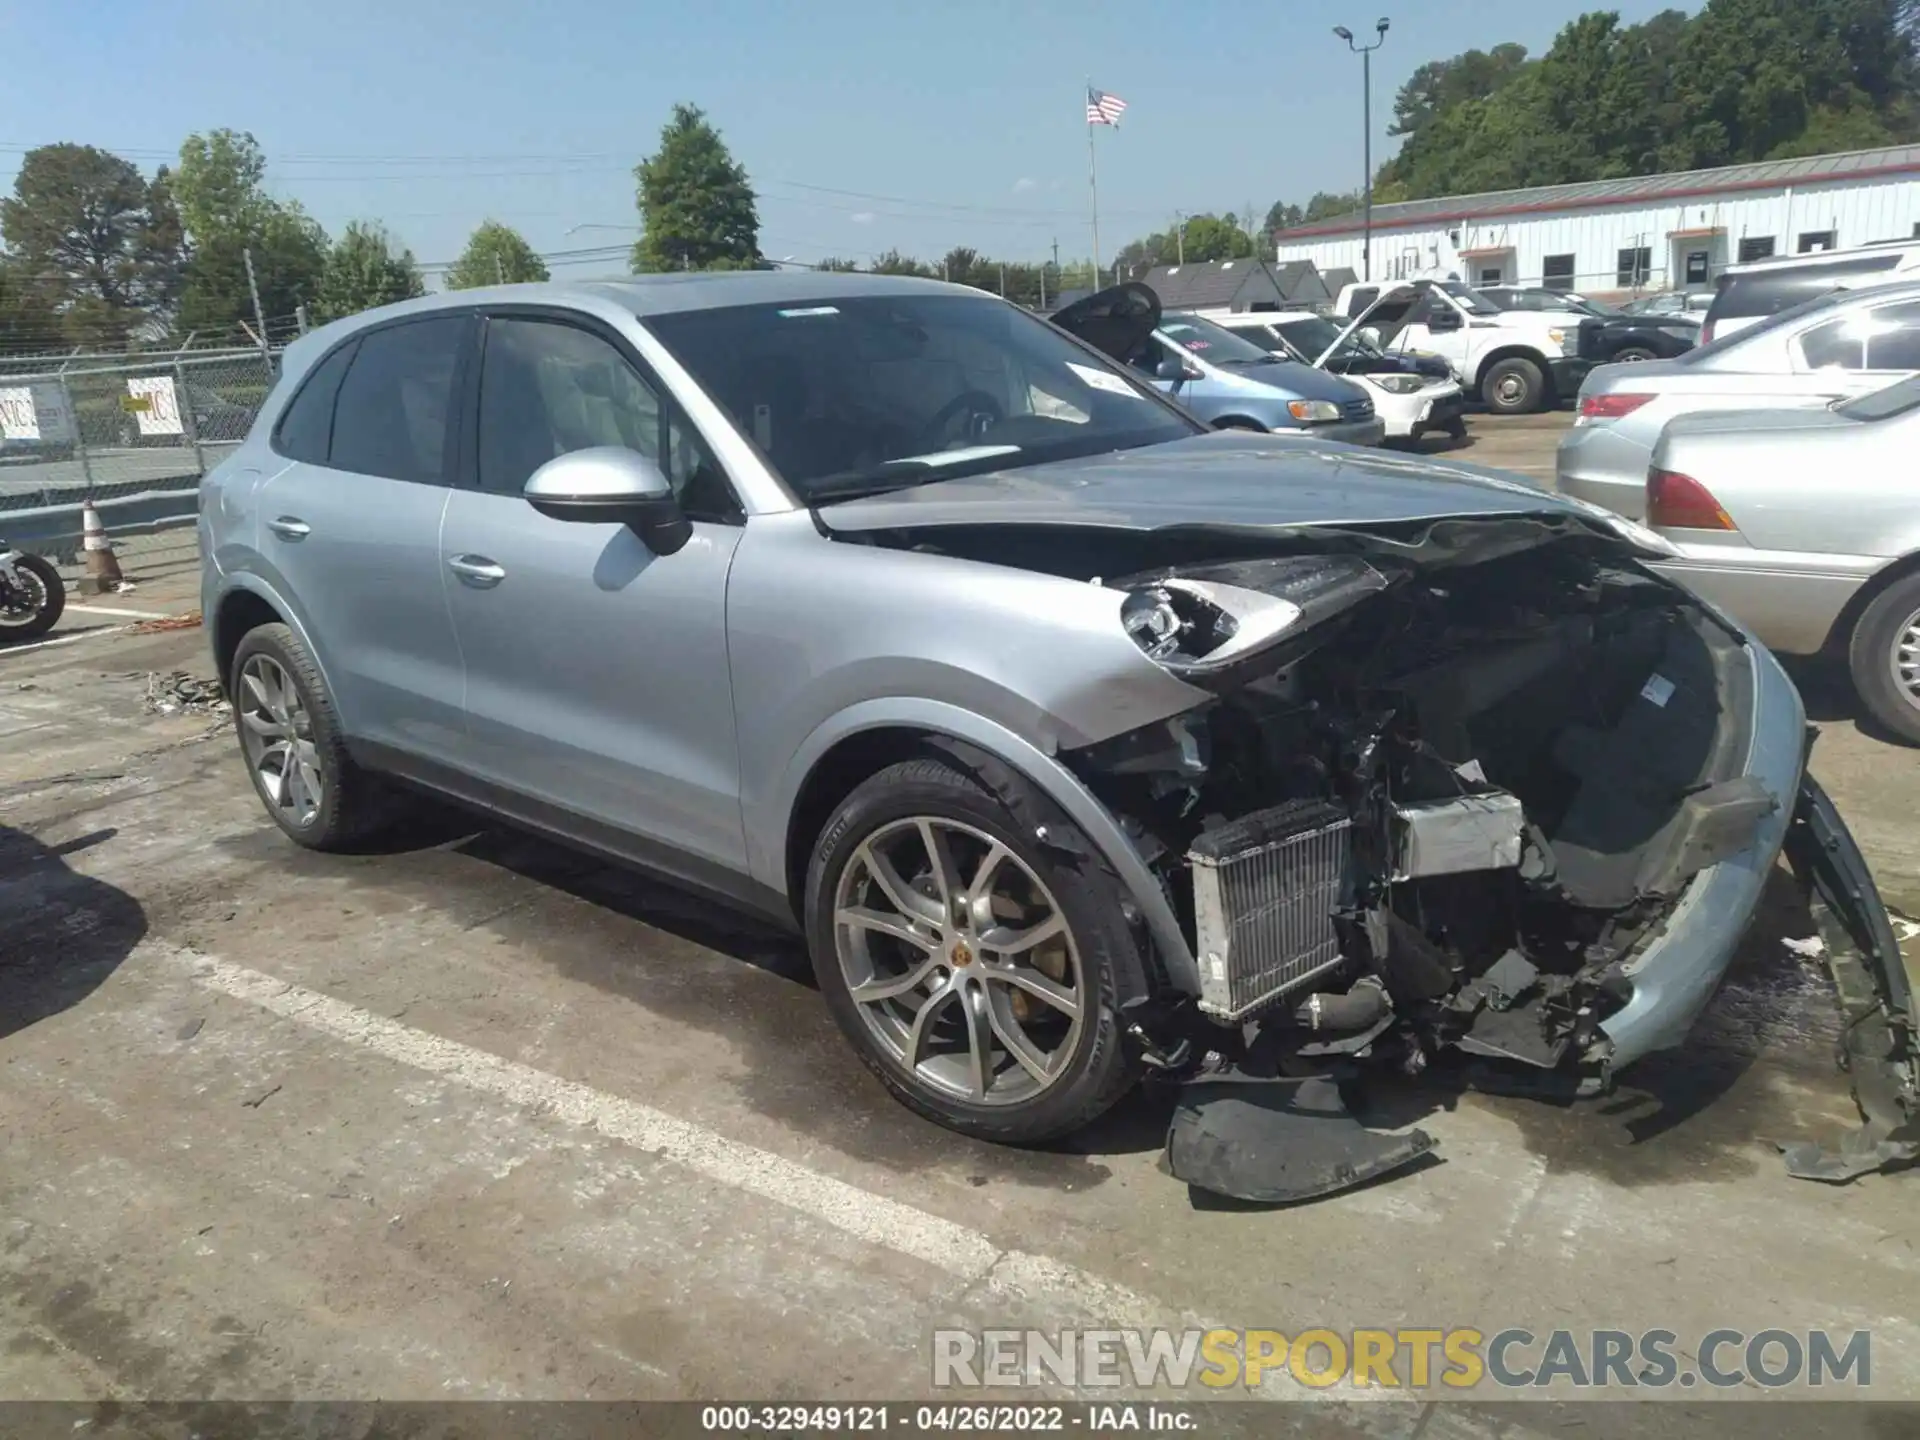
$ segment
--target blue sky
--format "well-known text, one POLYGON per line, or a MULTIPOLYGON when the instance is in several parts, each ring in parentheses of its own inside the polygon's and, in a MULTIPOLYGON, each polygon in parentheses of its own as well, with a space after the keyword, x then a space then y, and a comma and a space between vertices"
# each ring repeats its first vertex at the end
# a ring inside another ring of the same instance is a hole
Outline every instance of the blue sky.
MULTIPOLYGON (((671 104, 686 99, 706 108, 759 190, 763 252, 776 257, 867 256, 894 246, 930 259, 958 243, 1004 258, 1083 257, 1090 252, 1085 79, 1130 102, 1122 128, 1098 133, 1102 252, 1169 222, 1172 212, 1253 208, 1358 184, 1361 173, 1360 64, 1330 32, 1335 23, 1366 34, 1380 13, 1394 22, 1374 69, 1375 156, 1384 155, 1393 91, 1423 61, 1512 39, 1540 52, 1583 4, 1546 0, 1524 7, 1460 0, 1220 0, 1184 7, 1133 0, 809 0, 704 0, 546 0, 538 6, 489 0, 174 0, 0 0, 0 186, 9 186, 23 148, 62 139, 110 147, 151 171, 194 129, 251 129, 269 156, 272 189, 301 202, 333 232, 351 218, 381 218, 427 263, 454 259, 474 224, 490 215, 519 227, 541 252, 624 244, 634 223, 631 165, 652 148, 671 104)), ((1613 0, 1628 22, 1667 7, 1652 0, 1613 0)), ((599 260, 572 274, 621 268, 599 260)))

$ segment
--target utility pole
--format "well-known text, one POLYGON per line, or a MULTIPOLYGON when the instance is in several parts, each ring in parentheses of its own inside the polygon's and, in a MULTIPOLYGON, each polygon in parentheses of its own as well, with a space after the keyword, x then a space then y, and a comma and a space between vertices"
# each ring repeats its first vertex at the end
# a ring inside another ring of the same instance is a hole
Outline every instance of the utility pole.
POLYGON ((1375 42, 1369 45, 1357 44, 1350 30, 1343 26, 1334 26, 1334 34, 1346 42, 1351 50, 1361 55, 1363 63, 1363 146, 1364 188, 1362 280, 1371 280, 1370 261, 1372 194, 1370 72, 1371 53, 1383 44, 1391 22, 1386 16, 1377 21, 1375 42))
POLYGON ((265 320, 250 246, 243 249, 243 259, 258 331, 258 339, 263 358, 270 361, 270 349, 265 320))
POLYGON ((494 258, 497 283, 504 285, 506 283, 504 273, 503 259, 497 252, 494 258))
POLYGON ((1000 294, 1002 298, 1005 298, 1007 292, 1006 287, 1006 266, 1004 262, 1001 262, 999 267, 1000 285, 1000 294))
POLYGON ((1175 232, 1177 248, 1177 263, 1184 266, 1184 229, 1185 217, 1183 212, 1175 211, 1175 232))

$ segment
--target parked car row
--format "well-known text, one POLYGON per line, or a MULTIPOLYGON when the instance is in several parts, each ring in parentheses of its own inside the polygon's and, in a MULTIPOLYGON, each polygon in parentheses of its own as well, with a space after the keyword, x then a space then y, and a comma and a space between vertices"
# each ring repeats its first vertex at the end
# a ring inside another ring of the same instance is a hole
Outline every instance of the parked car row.
POLYGON ((1904 250, 1884 248, 1735 266, 1723 277, 1704 326, 1715 338, 1675 358, 1594 369, 1580 389, 1574 423, 1557 447, 1556 484, 1561 492, 1647 523, 1677 546, 1680 555, 1664 567, 1784 654, 1843 658, 1866 711, 1892 734, 1920 744, 1920 494, 1910 469, 1920 433, 1920 269, 1902 281, 1904 250))

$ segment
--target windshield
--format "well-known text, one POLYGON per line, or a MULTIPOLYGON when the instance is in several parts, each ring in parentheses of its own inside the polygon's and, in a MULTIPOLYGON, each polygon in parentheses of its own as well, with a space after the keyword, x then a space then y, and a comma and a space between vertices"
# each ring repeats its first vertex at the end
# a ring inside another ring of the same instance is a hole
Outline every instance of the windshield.
MULTIPOLYGON (((1342 328, 1323 318, 1316 316, 1287 321, 1279 327, 1286 340, 1307 357, 1316 358, 1326 353, 1339 338, 1342 328)), ((1340 354, 1358 353, 1371 355, 1379 352, 1357 339, 1357 334, 1340 347, 1340 354)))
POLYGON ((1163 317, 1159 332, 1166 338, 1212 363, 1226 366, 1271 363, 1275 358, 1271 352, 1213 322, 1191 315, 1177 314, 1163 317))
POLYGON ((1458 281, 1439 282, 1436 286, 1470 314, 1478 316, 1492 316, 1501 313, 1502 307, 1490 301, 1479 292, 1458 281))
POLYGON ((649 315, 644 322, 722 408, 792 490, 808 503, 878 492, 960 475, 1156 444, 1201 432, 1197 424, 1046 322, 994 298, 915 294, 840 298, 797 305, 753 305, 649 315))
POLYGON ((1920 374, 1896 382, 1880 390, 1840 402, 1833 407, 1835 411, 1859 420, 1871 422, 1886 420, 1920 406, 1920 374))

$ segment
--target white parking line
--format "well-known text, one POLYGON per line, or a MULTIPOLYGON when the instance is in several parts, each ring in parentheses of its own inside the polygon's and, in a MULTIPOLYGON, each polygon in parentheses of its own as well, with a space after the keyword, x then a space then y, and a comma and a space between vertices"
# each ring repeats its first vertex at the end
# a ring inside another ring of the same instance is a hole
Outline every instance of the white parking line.
POLYGON ((65 608, 70 613, 124 617, 146 620, 157 620, 175 618, 168 613, 100 606, 81 602, 69 602, 65 608))
POLYGON ((1182 1326, 1202 1323, 1142 1294, 1050 1257, 1004 1248, 985 1233, 828 1176, 664 1112, 379 1016, 345 1002, 227 961, 187 951, 174 952, 199 984, 401 1064, 441 1076, 667 1158, 724 1185, 779 1203, 857 1238, 925 1263, 1006 1299, 1045 1297, 1060 1300, 1115 1327, 1182 1326))
POLYGON ((102 627, 56 636, 52 638, 21 645, 0 647, 0 658, 30 652, 38 649, 73 643, 80 640, 122 632, 132 627, 118 626, 102 627))

